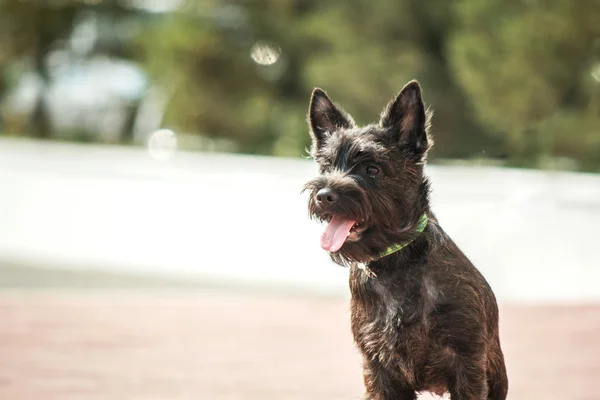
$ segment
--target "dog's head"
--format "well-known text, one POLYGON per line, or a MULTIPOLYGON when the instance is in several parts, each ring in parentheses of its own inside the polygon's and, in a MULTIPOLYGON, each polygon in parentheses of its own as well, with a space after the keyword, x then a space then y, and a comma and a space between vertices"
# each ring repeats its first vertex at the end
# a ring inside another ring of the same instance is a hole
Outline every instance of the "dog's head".
POLYGON ((321 246, 330 253, 333 260, 340 264, 353 261, 366 262, 394 243, 399 243, 411 237, 421 215, 428 207, 428 183, 423 174, 423 169, 428 149, 433 145, 428 133, 430 114, 424 107, 419 84, 412 80, 383 111, 379 123, 358 128, 350 116, 332 102, 322 89, 313 90, 308 117, 312 138, 312 156, 319 165, 320 175, 306 184, 305 189, 310 191, 309 211, 312 218, 327 222, 327 226, 321 238, 321 246))

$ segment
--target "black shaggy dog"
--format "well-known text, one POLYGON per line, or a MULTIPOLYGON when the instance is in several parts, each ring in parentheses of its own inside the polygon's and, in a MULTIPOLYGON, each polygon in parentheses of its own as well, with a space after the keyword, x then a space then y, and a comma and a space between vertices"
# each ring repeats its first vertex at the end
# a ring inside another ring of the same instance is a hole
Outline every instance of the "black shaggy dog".
POLYGON ((305 184, 310 193, 309 210, 312 217, 328 223, 320 243, 336 263, 350 267, 351 324, 355 342, 362 353, 367 400, 415 399, 418 392, 429 391, 440 395, 449 392, 452 400, 506 399, 508 385, 503 354, 499 343, 498 310, 494 294, 484 278, 440 226, 429 205, 429 183, 423 172, 426 156, 433 142, 428 134, 430 116, 424 107, 419 84, 414 80, 405 86, 397 97, 385 109, 378 124, 357 127, 351 117, 335 105, 321 89, 314 89, 309 110, 309 122, 313 138, 312 155, 320 167, 320 176, 305 184))

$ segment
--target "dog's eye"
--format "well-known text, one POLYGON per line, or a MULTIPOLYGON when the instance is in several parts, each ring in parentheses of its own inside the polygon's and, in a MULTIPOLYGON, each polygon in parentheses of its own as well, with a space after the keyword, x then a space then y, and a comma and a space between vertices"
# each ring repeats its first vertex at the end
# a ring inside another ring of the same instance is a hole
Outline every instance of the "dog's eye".
POLYGON ((321 166, 321 173, 327 173, 331 172, 332 166, 328 164, 325 164, 321 166))
POLYGON ((366 173, 371 176, 375 176, 378 175, 380 171, 379 168, 378 168, 374 166, 368 166, 366 169, 366 173))

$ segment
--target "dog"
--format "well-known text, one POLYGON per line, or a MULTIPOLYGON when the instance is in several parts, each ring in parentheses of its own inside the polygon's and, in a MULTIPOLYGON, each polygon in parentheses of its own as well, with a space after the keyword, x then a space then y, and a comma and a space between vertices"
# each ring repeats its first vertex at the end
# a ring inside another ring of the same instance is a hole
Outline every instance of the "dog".
POLYGON ((508 389, 508 380, 499 338, 499 313, 494 293, 485 279, 441 227, 430 207, 430 184, 424 173, 427 154, 433 143, 429 130, 432 113, 424 107, 421 88, 417 81, 410 81, 385 108, 378 123, 361 127, 320 88, 315 88, 311 96, 308 117, 312 142, 311 155, 318 165, 320 174, 304 186, 309 192, 308 210, 311 218, 328 223, 320 239, 322 248, 328 252, 335 263, 349 267, 349 283, 351 295, 351 328, 355 342, 363 357, 363 374, 367 400, 414 400, 419 392, 426 391, 439 395, 449 393, 452 400, 505 400, 508 389))

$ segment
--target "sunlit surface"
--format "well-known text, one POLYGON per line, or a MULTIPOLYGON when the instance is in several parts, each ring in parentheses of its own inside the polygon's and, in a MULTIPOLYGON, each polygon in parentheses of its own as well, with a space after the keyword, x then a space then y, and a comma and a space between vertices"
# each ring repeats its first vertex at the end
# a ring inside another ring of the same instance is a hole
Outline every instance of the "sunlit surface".
MULTIPOLYGON (((0 184, 4 189, 0 204, 0 254, 31 264, 41 263, 49 266, 149 273, 182 278, 208 279, 224 283, 262 283, 319 292, 344 294, 347 290, 346 270, 332 265, 319 243, 322 226, 307 218, 306 194, 300 194, 303 184, 317 172, 311 160, 175 152, 168 163, 156 163, 144 150, 0 140, 0 184)), ((433 182, 433 209, 445 229, 484 273, 501 300, 537 302, 544 301, 600 301, 600 271, 597 261, 595 232, 600 223, 600 177, 588 174, 531 171, 494 168, 431 166, 427 171, 433 182)), ((158 131, 156 155, 172 154, 173 138, 168 131, 158 131)))

